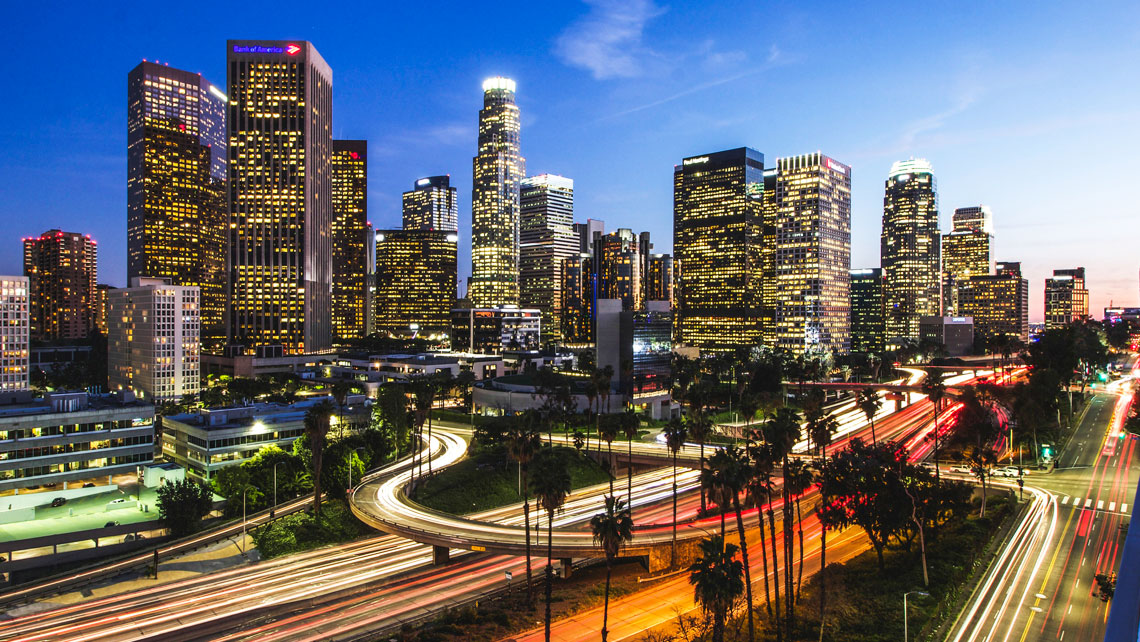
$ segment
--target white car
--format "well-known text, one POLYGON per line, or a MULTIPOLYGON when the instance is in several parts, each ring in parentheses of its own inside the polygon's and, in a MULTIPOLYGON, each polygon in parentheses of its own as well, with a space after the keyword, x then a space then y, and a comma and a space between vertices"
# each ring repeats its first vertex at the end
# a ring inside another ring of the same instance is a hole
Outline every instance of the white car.
POLYGON ((999 477, 1016 478, 1022 475, 1017 466, 1006 466, 1006 467, 994 469, 992 475, 999 477))
POLYGON ((959 465, 954 465, 949 468, 949 473, 968 474, 973 474, 972 470, 969 466, 959 465))

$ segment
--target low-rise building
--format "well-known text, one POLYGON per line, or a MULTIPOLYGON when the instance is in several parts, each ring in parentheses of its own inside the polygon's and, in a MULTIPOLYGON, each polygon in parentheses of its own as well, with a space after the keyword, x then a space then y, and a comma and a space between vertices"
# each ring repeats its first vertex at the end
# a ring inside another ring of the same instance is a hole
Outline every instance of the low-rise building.
POLYGON ((0 406, 0 491, 24 489, 30 487, 73 482, 136 472, 139 466, 154 462, 155 407, 137 400, 130 392, 108 395, 90 395, 85 392, 71 393, 55 393, 44 399, 32 399, 29 392, 25 398, 5 397, 8 404, 0 406))
POLYGON ((972 353, 974 338, 974 326, 972 317, 922 317, 919 324, 920 340, 944 345, 947 356, 956 357, 967 355, 972 353))
POLYGON ((131 279, 131 287, 111 290, 108 302, 108 385, 113 390, 131 390, 141 397, 162 401, 177 400, 184 395, 196 395, 200 389, 200 311, 198 286, 171 286, 166 280, 135 277, 131 279))
POLYGON ((538 350, 541 337, 541 311, 537 309, 521 308, 509 305, 484 308, 458 308, 452 310, 452 339, 451 347, 453 351, 489 354, 498 354, 508 351, 538 350))

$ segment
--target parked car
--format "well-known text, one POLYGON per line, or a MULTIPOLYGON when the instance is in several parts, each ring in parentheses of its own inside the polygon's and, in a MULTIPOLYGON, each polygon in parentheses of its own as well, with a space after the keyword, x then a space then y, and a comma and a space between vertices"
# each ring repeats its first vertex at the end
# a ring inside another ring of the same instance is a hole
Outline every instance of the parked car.
POLYGON ((949 472, 953 473, 964 474, 973 474, 972 470, 969 466, 959 465, 954 465, 949 468, 949 472))
POLYGON ((109 503, 115 504, 120 503, 124 503, 128 501, 127 498, 118 498, 113 500, 109 503))
POLYGON ((113 527, 119 525, 119 522, 115 521, 110 521, 106 523, 105 522, 104 528, 108 528, 113 527))
POLYGON ((97 485, 96 484, 92 482, 88 482, 83 484, 83 488, 89 488, 94 487, 97 485))
POLYGON ((64 497, 57 497, 52 500, 51 505, 53 507, 58 507, 62 506, 67 503, 67 499, 64 497))

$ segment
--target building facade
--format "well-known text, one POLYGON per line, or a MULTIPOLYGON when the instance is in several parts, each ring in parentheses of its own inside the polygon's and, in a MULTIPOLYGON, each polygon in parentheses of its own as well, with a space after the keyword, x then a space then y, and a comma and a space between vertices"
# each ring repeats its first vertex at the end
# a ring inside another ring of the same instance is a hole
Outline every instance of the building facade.
POLYGON ((497 76, 483 82, 484 106, 479 115, 478 151, 473 160, 472 229, 472 271, 468 288, 468 296, 475 307, 519 304, 519 236, 520 184, 525 175, 525 162, 520 153, 519 111, 515 101, 516 82, 497 76))
POLYGON ((621 228, 609 234, 601 235, 595 244, 595 268, 597 276, 597 299, 621 299, 624 308, 628 310, 637 310, 643 307, 642 267, 643 263, 640 238, 629 229, 621 228))
POLYGON ((941 316, 941 258, 936 181, 930 163, 923 159, 912 159, 893 163, 885 188, 883 224, 881 238, 881 265, 886 283, 885 296, 887 312, 887 346, 895 345, 904 340, 919 340, 918 323, 922 316, 941 316))
POLYGON ((778 159, 777 165, 775 238, 776 324, 777 346, 796 354, 813 351, 846 353, 850 348, 850 209, 851 171, 848 166, 817 152, 813 154, 778 159))
POLYGON ((375 297, 376 329, 381 335, 402 338, 422 338, 434 341, 446 342, 450 331, 451 314, 456 295, 457 233, 414 229, 410 230, 383 230, 376 233, 376 292, 375 297))
POLYGON ((228 112, 228 188, 230 204, 228 342, 250 349, 265 345, 279 345, 289 354, 327 350, 331 346, 332 314, 332 71, 311 43, 307 42, 231 40, 227 42, 228 112))
POLYGON ((1075 321, 1089 317, 1089 294, 1085 280, 1085 267, 1079 267, 1072 269, 1054 269, 1052 277, 1046 279, 1044 297, 1046 330, 1063 328, 1075 321))
POLYGON ((672 303, 673 297, 673 264, 672 257, 667 254, 650 254, 645 262, 646 268, 643 274, 644 300, 647 304, 652 301, 664 301, 672 303))
POLYGON ((563 310, 562 291, 562 264, 565 259, 577 256, 579 249, 579 240, 573 229, 573 180, 561 176, 544 174, 522 180, 520 190, 520 228, 519 275, 520 303, 522 307, 540 309, 543 317, 543 342, 548 343, 557 340, 563 310))
POLYGON ((673 244, 675 277, 674 336, 675 342, 704 350, 725 351, 738 347, 760 345, 762 338, 760 249, 764 172, 764 155, 749 147, 684 158, 674 169, 674 207, 673 244))
POLYGON ((226 132, 227 95, 199 74, 145 61, 128 73, 128 244, 128 277, 162 278, 175 285, 200 288, 203 349, 217 352, 224 348, 226 333, 223 321, 226 300, 225 273, 228 220, 225 186, 227 157, 226 132))
POLYGON ((951 316, 957 313, 957 288, 960 281, 971 276, 990 274, 994 272, 993 249, 993 231, 992 212, 986 205, 956 209, 952 219, 952 230, 942 236, 942 278, 943 308, 946 315, 951 316))
POLYGON ((501 354, 508 351, 533 351, 539 348, 541 336, 541 312, 536 309, 523 309, 516 306, 502 306, 491 308, 461 308, 452 310, 452 332, 451 343, 453 351, 483 354, 501 354))
POLYGON ((923 317, 920 321, 920 341, 942 346, 949 357, 961 357, 969 354, 973 351, 975 330, 972 318, 967 316, 963 317, 939 316, 937 317, 923 317))
POLYGON ((31 334, 31 340, 85 339, 96 326, 97 310, 97 244, 90 236, 53 229, 35 237, 23 239, 24 261, 24 276, 29 278, 31 334))
POLYGON ((981 340, 987 341, 1002 334, 1028 343, 1029 333, 1028 301, 1029 293, 1028 280, 1023 277, 1019 262, 1001 262, 996 264, 995 274, 972 276, 961 280, 958 285, 958 315, 972 317, 975 335, 981 340))
POLYGON ((850 270, 851 321, 850 319, 851 351, 863 353, 880 353, 884 350, 886 329, 885 322, 884 282, 881 267, 850 270))
POLYGON ((366 247, 373 244, 373 235, 369 234, 367 216, 367 179, 368 163, 367 140, 334 140, 331 165, 332 205, 333 214, 332 235, 332 336, 339 344, 367 335, 367 309, 366 301, 370 284, 366 281, 370 271, 367 260, 370 253, 366 247))
POLYGON ((196 395, 200 390, 201 370, 200 321, 200 292, 196 286, 175 286, 158 279, 142 279, 134 277, 130 287, 112 290, 109 299, 108 366, 108 384, 111 390, 132 390, 139 398, 156 401, 175 401, 186 395, 196 395))
POLYGON ((581 253, 575 257, 564 259, 562 266, 563 312, 561 318, 560 337, 563 345, 583 347, 593 343, 594 336, 595 303, 597 298, 596 281, 593 257, 588 253, 581 253))
POLYGON ((0 276, 0 393, 5 393, 29 389, 30 355, 30 337, 29 282, 27 277, 17 276, 0 276))
POLYGON ((416 229, 454 232, 458 232, 458 209, 456 188, 450 186, 450 175, 423 177, 416 181, 412 190, 402 194, 403 229, 409 230, 416 229))

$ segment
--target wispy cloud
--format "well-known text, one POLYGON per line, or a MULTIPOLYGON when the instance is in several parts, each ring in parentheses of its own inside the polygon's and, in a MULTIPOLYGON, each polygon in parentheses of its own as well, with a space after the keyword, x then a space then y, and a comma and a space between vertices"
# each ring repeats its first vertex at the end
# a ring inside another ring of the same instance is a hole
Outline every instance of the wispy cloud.
POLYGON ((628 78, 640 76, 645 73, 649 61, 660 57, 642 41, 647 22, 665 11, 650 0, 586 0, 591 8, 587 14, 567 27, 558 38, 555 45, 555 53, 565 64, 587 70, 597 79, 628 78))

